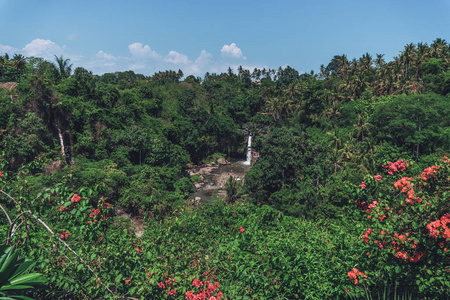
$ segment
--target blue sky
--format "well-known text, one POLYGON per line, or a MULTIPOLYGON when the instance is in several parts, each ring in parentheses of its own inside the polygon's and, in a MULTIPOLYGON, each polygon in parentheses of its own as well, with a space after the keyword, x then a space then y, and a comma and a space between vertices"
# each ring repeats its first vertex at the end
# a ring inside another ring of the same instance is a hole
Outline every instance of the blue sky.
POLYGON ((244 0, 239 1, 169 0, 164 1, 140 0, 0 0, 0 53, 20 53, 26 56, 37 56, 53 61, 56 54, 69 58, 75 67, 81 66, 97 74, 108 72, 130 70, 150 76, 158 71, 180 69, 187 75, 203 76, 205 72, 224 72, 230 66, 235 70, 240 65, 252 70, 256 67, 275 68, 288 65, 302 72, 318 71, 321 64, 327 65, 334 55, 346 54, 349 59, 358 58, 367 52, 373 55, 377 53, 384 54, 387 61, 391 60, 409 43, 425 42, 429 44, 438 37, 450 41, 450 0, 390 0, 369 1, 363 0, 280 0, 262 1, 244 0))

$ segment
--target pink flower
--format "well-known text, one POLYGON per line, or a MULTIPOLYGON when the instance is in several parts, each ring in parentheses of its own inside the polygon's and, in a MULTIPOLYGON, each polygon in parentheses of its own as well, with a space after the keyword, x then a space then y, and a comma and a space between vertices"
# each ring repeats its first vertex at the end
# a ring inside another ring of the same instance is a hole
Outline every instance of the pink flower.
POLYGON ((364 180, 359 186, 363 189, 366 189, 366 185, 364 180))
POLYGON ((138 254, 142 251, 142 250, 138 248, 136 248, 137 255, 138 254))
POLYGON ((242 234, 244 232, 244 228, 242 227, 239 228, 239 229, 242 234))
POLYGON ((77 194, 74 194, 71 200, 72 203, 77 203, 81 201, 81 197, 77 194))

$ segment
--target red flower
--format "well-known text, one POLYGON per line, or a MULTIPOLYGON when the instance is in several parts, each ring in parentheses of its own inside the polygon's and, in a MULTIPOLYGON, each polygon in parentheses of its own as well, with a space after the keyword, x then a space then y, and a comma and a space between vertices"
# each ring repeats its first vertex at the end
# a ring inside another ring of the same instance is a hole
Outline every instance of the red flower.
POLYGON ((198 279, 193 279, 192 286, 198 287, 197 288, 202 286, 203 285, 202 281, 201 281, 198 279))
POLYGON ((364 180, 359 186, 363 189, 366 189, 366 185, 364 180))
POLYGON ((352 270, 347 273, 348 276, 350 280, 354 280, 354 283, 355 285, 359 283, 358 282, 357 276, 363 276, 365 278, 369 277, 365 274, 361 272, 356 268, 352 268, 352 270))
POLYGON ((111 204, 105 202, 103 205, 103 208, 111 207, 111 204))
POLYGON ((125 280, 125 283, 128 284, 131 280, 132 279, 129 279, 125 280))
POLYGON ((66 238, 64 239, 68 239, 70 235, 69 234, 68 232, 64 232, 64 231, 60 234, 60 238, 62 239, 66 238))
POLYGON ((81 197, 77 194, 74 194, 71 200, 72 203, 77 203, 81 201, 81 197))
POLYGON ((136 248, 136 252, 139 254, 142 250, 138 248, 136 248))
POLYGON ((163 282, 159 282, 161 283, 158 283, 158 286, 163 289, 165 289, 166 288, 163 282))
POLYGON ((376 179, 377 182, 381 181, 382 177, 381 175, 374 175, 373 178, 376 179))
POLYGON ((244 232, 244 228, 242 227, 239 228, 239 229, 242 234, 244 232))
POLYGON ((2 172, 0 169, 0 178, 2 178, 3 177, 2 172))
POLYGON ((167 295, 170 296, 175 296, 176 291, 175 290, 175 289, 170 290, 172 291, 168 291, 167 295))

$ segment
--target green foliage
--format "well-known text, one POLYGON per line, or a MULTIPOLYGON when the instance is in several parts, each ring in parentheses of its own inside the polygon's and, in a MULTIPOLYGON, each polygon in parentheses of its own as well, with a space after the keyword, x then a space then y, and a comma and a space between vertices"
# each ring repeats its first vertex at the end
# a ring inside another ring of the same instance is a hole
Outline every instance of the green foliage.
POLYGON ((33 289, 46 283, 44 276, 40 273, 30 273, 30 270, 34 267, 35 263, 26 259, 18 259, 19 252, 15 251, 14 247, 10 246, 0 245, 0 295, 2 299, 32 299, 23 295, 27 291, 25 290, 33 289))
POLYGON ((0 91, 0 177, 1 205, 8 218, 0 218, 0 237, 16 246, 21 255, 32 258, 49 283, 44 291, 30 291, 38 298, 137 298, 150 299, 185 298, 188 291, 198 291, 192 285, 194 279, 220 283, 220 290, 228 299, 362 299, 407 297, 425 299, 444 297, 449 291, 447 238, 441 225, 438 236, 430 236, 430 226, 448 215, 448 164, 435 160, 448 154, 450 148, 449 103, 449 44, 437 38, 432 45, 410 44, 391 62, 385 62, 383 55, 364 54, 358 59, 349 60, 345 55, 338 55, 318 74, 302 74, 291 68, 245 70, 241 65, 235 74, 231 68, 224 74, 205 74, 204 79, 173 71, 160 72, 148 77, 129 70, 96 76, 79 66, 73 72, 68 60, 56 56, 56 64, 37 58, 0 56, 0 81, 20 81, 16 89, 0 91), (186 165, 243 156, 246 148, 245 136, 250 133, 254 138, 252 149, 260 154, 245 178, 244 185, 230 177, 225 186, 227 201, 192 207, 186 200, 200 176, 186 177, 186 165), (379 166, 394 161, 400 157, 412 163, 401 175, 386 176, 379 182, 372 176, 386 171, 379 166), (408 176, 415 193, 414 205, 405 202, 405 194, 391 185, 403 176, 408 176), (434 176, 425 180, 418 175, 438 163, 442 166, 434 176), (373 229, 367 245, 361 237, 369 227, 373 229))

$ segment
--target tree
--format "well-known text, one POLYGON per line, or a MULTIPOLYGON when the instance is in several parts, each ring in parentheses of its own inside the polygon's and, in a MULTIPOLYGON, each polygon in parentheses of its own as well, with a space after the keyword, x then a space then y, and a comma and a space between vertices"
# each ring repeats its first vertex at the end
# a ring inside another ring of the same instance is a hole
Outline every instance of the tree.
POLYGON ((67 78, 71 75, 72 68, 72 64, 70 64, 69 65, 70 59, 64 59, 62 55, 59 57, 58 58, 55 54, 56 64, 54 64, 55 69, 58 71, 58 79, 62 79, 67 78))
POLYGON ((13 57, 13 59, 11 60, 13 67, 20 71, 20 77, 22 77, 23 72, 26 65, 25 57, 23 55, 19 54, 15 54, 13 57))
POLYGON ((227 194, 227 199, 226 197, 227 202, 232 203, 236 201, 239 196, 242 186, 241 181, 238 180, 232 176, 230 176, 226 182, 224 186, 224 188, 227 194))

